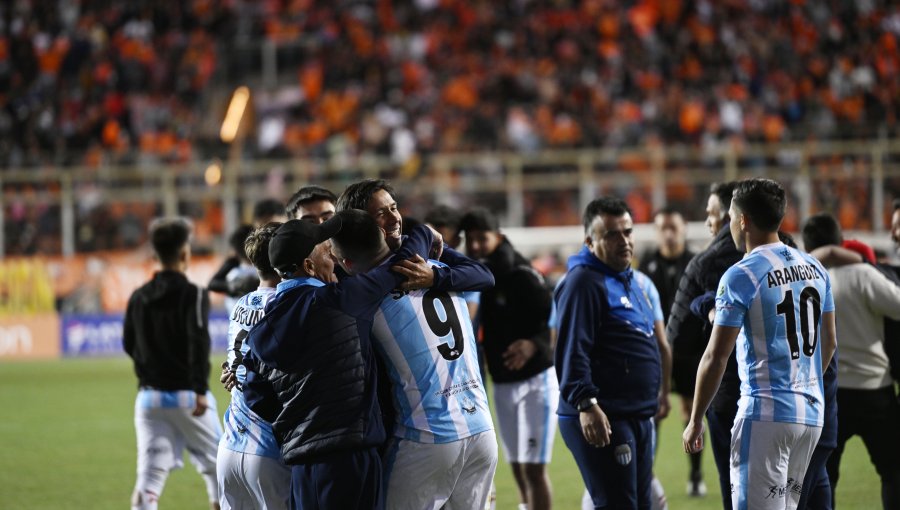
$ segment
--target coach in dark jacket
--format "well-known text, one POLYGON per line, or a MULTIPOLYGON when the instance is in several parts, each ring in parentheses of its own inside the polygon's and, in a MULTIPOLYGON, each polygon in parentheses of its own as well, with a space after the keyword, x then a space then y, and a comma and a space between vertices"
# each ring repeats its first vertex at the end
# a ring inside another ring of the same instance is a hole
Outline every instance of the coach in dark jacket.
MULTIPOLYGON (((715 235, 709 247, 691 260, 684 271, 673 304, 666 331, 673 353, 673 379, 675 391, 685 399, 692 400, 699 361, 709 340, 712 327, 707 317, 692 314, 691 305, 696 299, 714 304, 714 295, 721 277, 729 267, 740 260, 744 255, 736 249, 730 233, 728 211, 730 206, 733 183, 713 185, 709 199, 707 224, 715 235)), ((707 413, 711 445, 718 472, 724 508, 731 510, 730 469, 729 465, 731 436, 730 431, 737 408, 737 401, 740 395, 740 383, 735 355, 731 354, 718 392, 707 413)), ((696 453, 692 463, 692 495, 699 495, 706 491, 696 491, 696 485, 703 477, 699 472, 699 457, 696 453)))
MULTIPOLYGON (((249 372, 244 387, 246 400, 253 410, 272 423, 285 462, 292 466, 292 507, 307 509, 383 509, 381 463, 377 450, 386 438, 376 397, 376 377, 374 353, 370 338, 371 325, 379 303, 390 290, 402 283, 403 277, 391 271, 391 262, 364 274, 333 284, 333 264, 329 239, 339 232, 343 214, 353 214, 357 211, 347 211, 319 225, 294 219, 281 226, 270 242, 269 253, 273 266, 282 277, 265 317, 249 334, 250 354, 243 360, 249 372)), ((411 233, 392 260, 397 261, 411 258, 415 253, 426 258, 433 238, 428 227, 420 227, 411 233)))

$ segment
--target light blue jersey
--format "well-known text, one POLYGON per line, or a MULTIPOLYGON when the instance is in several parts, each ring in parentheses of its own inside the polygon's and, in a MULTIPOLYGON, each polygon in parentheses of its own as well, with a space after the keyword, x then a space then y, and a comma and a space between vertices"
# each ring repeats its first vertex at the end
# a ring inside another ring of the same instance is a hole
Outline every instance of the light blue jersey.
MULTIPOLYGON (((405 292, 396 291, 385 297, 374 319, 373 332, 377 347, 387 366, 397 418, 394 436, 421 443, 446 443, 459 440, 492 429, 492 421, 478 363, 476 343, 465 299, 458 293, 427 289, 405 292)), ((443 265, 430 259, 430 265, 443 265)))
MULTIPOLYGON (((648 301, 651 305, 653 312, 653 322, 665 320, 658 290, 650 278, 644 273, 638 270, 633 270, 634 278, 648 301)), ((554 329, 558 329, 558 315, 555 298, 551 305, 551 312, 548 321, 548 327, 554 329)), ((556 284, 553 295, 555 296, 558 289, 566 276, 562 276, 556 284)))
MULTIPOLYGON (((180 390, 174 391, 160 390, 152 388, 143 387, 139 390, 136 402, 136 407, 143 409, 172 409, 176 408, 189 409, 193 409, 196 405, 196 394, 190 390, 180 390)), ((216 402, 215 398, 211 392, 207 391, 206 395, 208 408, 216 409, 216 402)))
POLYGON ((774 243, 755 248, 744 259, 728 269, 721 279, 717 293, 715 325, 742 328, 735 347, 741 384, 741 394, 737 416, 758 421, 773 421, 822 426, 824 413, 820 339, 822 313, 834 311, 834 305, 829 274, 815 258, 781 243, 774 243))
POLYGON ((233 451, 280 459, 280 450, 274 436, 271 424, 256 415, 246 404, 241 387, 246 377, 246 368, 240 363, 250 348, 245 341, 252 326, 261 320, 265 312, 265 306, 275 294, 275 288, 260 288, 240 298, 232 309, 228 332, 228 352, 227 361, 229 366, 236 374, 238 385, 231 391, 231 403, 224 414, 224 433, 221 440, 222 446, 233 451))

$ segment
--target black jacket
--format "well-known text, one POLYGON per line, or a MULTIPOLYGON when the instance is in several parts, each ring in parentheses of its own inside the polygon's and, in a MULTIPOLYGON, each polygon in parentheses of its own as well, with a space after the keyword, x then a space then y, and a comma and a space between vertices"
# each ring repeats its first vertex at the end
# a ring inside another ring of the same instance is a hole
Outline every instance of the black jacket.
MULTIPOLYGON (((666 331, 667 337, 672 346, 674 366, 692 366, 695 372, 710 338, 712 327, 708 320, 704 320, 692 314, 690 307, 693 300, 708 292, 715 292, 722 276, 728 268, 742 259, 743 255, 735 246, 728 225, 720 230, 707 249, 694 257, 688 264, 683 274, 676 293, 666 331)), ((729 358, 720 388, 712 404, 712 408, 720 410, 735 406, 740 395, 740 383, 735 355, 733 351, 729 358)))
POLYGON ((545 287, 543 279, 524 257, 515 250, 505 237, 496 250, 484 261, 495 277, 495 287, 482 293, 479 308, 479 316, 483 330, 483 342, 488 368, 494 381, 499 383, 525 380, 553 366, 547 323, 551 307, 551 292, 545 287), (520 370, 510 371, 503 364, 503 354, 508 346, 516 340, 525 338, 534 341, 538 348, 535 354, 520 370))
MULTIPOLYGON (((251 331, 248 338, 250 350, 243 362, 247 369, 247 377, 243 386, 245 399, 252 410, 271 423, 285 463, 292 465, 316 462, 331 454, 380 446, 387 439, 377 398, 376 363, 370 332, 375 313, 383 297, 404 279, 398 273, 390 271, 390 263, 334 284, 324 284, 314 279, 293 279, 280 283, 275 297, 267 306, 266 315, 251 331)), ((431 233, 423 226, 415 229, 394 256, 394 260, 407 259, 416 253, 427 257, 431 243, 431 233)))
POLYGON ((151 280, 133 293, 129 300, 124 321, 123 341, 125 350, 134 362, 134 368, 140 385, 168 391, 191 390, 199 394, 205 394, 208 389, 210 341, 208 329, 209 301, 207 291, 189 282, 184 274, 176 271, 160 271, 151 280))
POLYGON ((649 276, 659 292, 660 300, 664 316, 664 324, 668 323, 673 303, 683 274, 689 262, 694 257, 694 253, 687 249, 679 256, 673 259, 665 258, 658 249, 657 249, 646 254, 641 260, 639 270, 649 276))

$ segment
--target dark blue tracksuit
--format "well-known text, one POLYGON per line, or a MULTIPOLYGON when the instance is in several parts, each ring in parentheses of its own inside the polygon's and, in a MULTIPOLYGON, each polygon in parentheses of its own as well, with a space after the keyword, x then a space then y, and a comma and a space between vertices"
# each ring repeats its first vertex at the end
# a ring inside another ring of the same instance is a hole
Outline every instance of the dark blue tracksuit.
POLYGON ((651 419, 657 411, 661 372, 659 352, 653 328, 653 314, 651 304, 634 279, 632 270, 617 273, 585 248, 569 259, 568 272, 554 296, 558 314, 559 333, 555 359, 561 394, 558 410, 560 430, 567 447, 571 450, 596 508, 649 509, 653 459, 651 419), (603 448, 595 448, 584 440, 576 404, 589 397, 596 397, 612 428, 611 444, 603 448))

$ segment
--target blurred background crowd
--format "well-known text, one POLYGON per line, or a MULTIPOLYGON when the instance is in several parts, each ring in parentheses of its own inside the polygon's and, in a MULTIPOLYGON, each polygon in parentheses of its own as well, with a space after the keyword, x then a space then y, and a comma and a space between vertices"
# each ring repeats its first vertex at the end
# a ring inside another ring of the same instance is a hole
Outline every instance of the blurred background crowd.
MULTIPOLYGON (((147 220, 163 212, 160 202, 110 199, 106 178, 124 168, 149 178, 164 168, 201 167, 234 156, 218 133, 234 87, 248 84, 253 91, 249 133, 236 158, 242 161, 331 161, 338 175, 366 155, 387 159, 403 180, 432 173, 435 155, 489 151, 527 155, 555 149, 632 149, 599 170, 645 171, 650 165, 645 149, 680 146, 712 155, 758 143, 805 143, 896 139, 900 106, 900 5, 886 0, 629 0, 480 0, 173 0, 118 2, 86 0, 12 0, 0 6, 0 167, 8 174, 55 177, 3 181, 5 254, 61 254, 63 213, 58 178, 61 167, 96 173, 96 179, 76 182, 75 247, 79 253, 132 248, 144 241, 147 220)), ((873 229, 869 212, 858 204, 871 202, 868 156, 841 155, 814 162, 826 171, 861 180, 816 182, 817 208, 834 211, 845 228, 873 229)), ((551 190, 524 194, 523 226, 569 225, 578 223, 578 190, 551 190)), ((186 204, 179 212, 194 217, 205 239, 224 236, 221 202, 186 204)), ((655 202, 645 176, 618 186, 641 222, 651 221, 655 202)), ((702 199, 707 183, 692 188, 683 184, 667 189, 665 201, 687 205, 702 199)), ((721 161, 701 158, 664 167, 678 185, 680 172, 721 169, 721 161)), ((500 165, 452 170, 500 180, 509 170, 500 165)), ((796 167, 798 158, 784 154, 746 164, 796 167)), ((797 211, 790 211, 787 226, 798 225, 797 211)), ((507 203, 483 201, 480 205, 503 209, 507 203)), ((688 212, 688 220, 700 220, 699 212, 688 212)), ((415 195, 403 201, 416 207, 415 195)))
POLYGON ((217 98, 256 75, 264 45, 272 43, 283 70, 257 109, 258 138, 252 149, 260 156, 302 156, 337 151, 385 153, 402 163, 417 153, 495 149, 531 151, 549 147, 632 146, 657 138, 666 143, 704 144, 896 136, 900 106, 900 5, 884 1, 725 0, 721 1, 602 0, 512 1, 416 0, 396 1, 222 0, 108 2, 85 0, 12 0, 3 6, 0 27, 0 163, 7 167, 125 163, 186 162, 215 153, 222 106, 212 106, 217 98))

